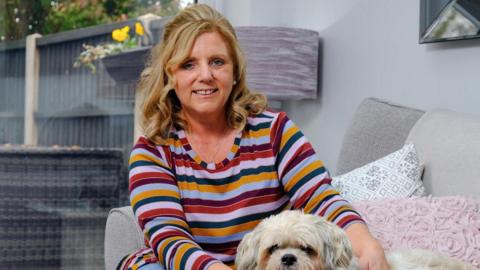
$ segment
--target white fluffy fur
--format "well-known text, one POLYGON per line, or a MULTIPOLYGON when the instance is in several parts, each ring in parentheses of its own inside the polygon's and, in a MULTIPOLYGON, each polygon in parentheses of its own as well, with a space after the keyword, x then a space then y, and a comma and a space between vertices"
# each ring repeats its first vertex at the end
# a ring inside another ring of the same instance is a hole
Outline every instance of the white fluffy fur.
MULTIPOLYGON (((321 217, 307 214, 297 211, 285 211, 277 215, 272 216, 264 220, 251 232, 245 235, 238 248, 236 262, 237 270, 354 270, 358 269, 357 259, 353 254, 350 242, 343 230, 321 217)), ((473 268, 458 260, 425 250, 397 250, 386 255, 392 270, 468 270, 473 268)))

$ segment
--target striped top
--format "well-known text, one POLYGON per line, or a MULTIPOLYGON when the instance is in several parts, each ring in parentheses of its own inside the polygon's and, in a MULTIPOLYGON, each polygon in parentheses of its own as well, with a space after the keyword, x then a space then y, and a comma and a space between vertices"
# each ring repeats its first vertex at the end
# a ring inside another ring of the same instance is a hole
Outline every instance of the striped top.
POLYGON ((331 187, 327 172, 322 163, 317 157, 311 145, 299 129, 283 112, 277 113, 266 111, 259 115, 249 117, 245 129, 237 134, 230 152, 223 161, 215 164, 202 161, 189 144, 183 130, 174 130, 165 145, 156 145, 145 138, 140 138, 132 151, 130 161, 130 196, 132 208, 145 235, 148 248, 124 260, 124 266, 133 269, 146 263, 158 260, 167 269, 205 269, 213 263, 219 260, 233 267, 237 246, 243 236, 254 228, 262 219, 286 209, 301 208, 306 212, 321 215, 343 228, 355 222, 361 222, 361 218, 339 194, 331 187))

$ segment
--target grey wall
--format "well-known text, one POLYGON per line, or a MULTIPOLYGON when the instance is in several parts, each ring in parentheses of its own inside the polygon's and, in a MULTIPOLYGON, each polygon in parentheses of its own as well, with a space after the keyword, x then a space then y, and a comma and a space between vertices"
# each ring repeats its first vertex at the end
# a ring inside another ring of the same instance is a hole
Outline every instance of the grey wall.
POLYGON ((318 31, 323 42, 322 77, 320 99, 313 101, 304 101, 284 103, 283 108, 309 138, 320 157, 331 171, 335 171, 341 141, 351 118, 358 104, 366 97, 373 96, 426 110, 438 107, 480 115, 480 40, 474 40, 436 44, 418 44, 419 15, 419 0, 381 0, 362 1, 358 0, 298 0, 294 1, 282 0, 224 0, 218 5, 235 26, 249 25, 287 26, 311 29, 318 31))

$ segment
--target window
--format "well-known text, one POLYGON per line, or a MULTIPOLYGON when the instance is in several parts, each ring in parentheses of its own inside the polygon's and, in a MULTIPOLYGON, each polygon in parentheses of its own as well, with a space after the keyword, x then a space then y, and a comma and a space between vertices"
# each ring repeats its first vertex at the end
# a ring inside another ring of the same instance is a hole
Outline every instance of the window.
POLYGON ((162 17, 151 22, 152 37, 149 44, 143 42, 140 47, 148 47, 159 40, 162 27, 169 17, 194 1, 108 0, 32 1, 2 1, 0 8, 0 247, 1 253, 0 264, 8 269, 104 269, 103 252, 104 228, 107 215, 111 208, 128 204, 127 158, 133 143, 134 119, 135 77, 131 80, 115 80, 107 71, 104 63, 97 61, 95 74, 85 67, 73 67, 74 61, 84 49, 83 44, 95 45, 112 42, 112 31, 128 25, 133 29, 138 17, 146 13, 151 13, 162 17), (31 38, 34 33, 41 34, 36 38, 31 38))

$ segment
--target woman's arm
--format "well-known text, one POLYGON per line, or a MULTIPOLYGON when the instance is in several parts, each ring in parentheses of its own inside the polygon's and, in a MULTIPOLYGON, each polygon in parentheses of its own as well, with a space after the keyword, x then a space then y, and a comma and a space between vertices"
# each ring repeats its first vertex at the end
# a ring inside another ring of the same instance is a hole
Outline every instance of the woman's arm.
POLYGON ((273 151, 275 155, 278 175, 284 189, 295 209, 302 209, 308 213, 323 216, 329 221, 334 223, 340 227, 345 228, 354 223, 364 223, 360 216, 350 205, 331 185, 331 180, 326 169, 318 158, 313 148, 307 139, 295 124, 287 117, 285 113, 279 113, 272 126, 271 137, 273 151))
POLYGON ((303 134, 298 128, 284 113, 280 113, 272 127, 271 137, 273 150, 276 156, 277 172, 284 188, 295 209, 302 209, 306 212, 322 216, 340 227, 345 229, 352 244, 355 255, 359 258, 360 270, 389 270, 382 247, 370 234, 361 217, 341 195, 330 184, 331 180, 321 161, 317 157, 311 145, 303 134))
POLYGON ((172 168, 170 151, 168 146, 157 146, 145 138, 140 138, 132 151, 129 162, 129 184, 131 205, 140 226, 157 259, 167 270, 174 269, 182 269, 194 267, 198 269, 208 269, 209 266, 219 261, 205 252, 195 241, 187 222, 181 201, 180 192, 172 168))
POLYGON ((390 269, 385 257, 384 251, 382 247, 378 241, 370 234, 366 225, 361 223, 356 223, 350 225, 345 231, 351 242, 354 253, 359 259, 360 270, 386 270, 390 269))
POLYGON ((233 269, 229 267, 222 263, 215 263, 211 265, 208 269, 209 270, 231 270, 233 269))

